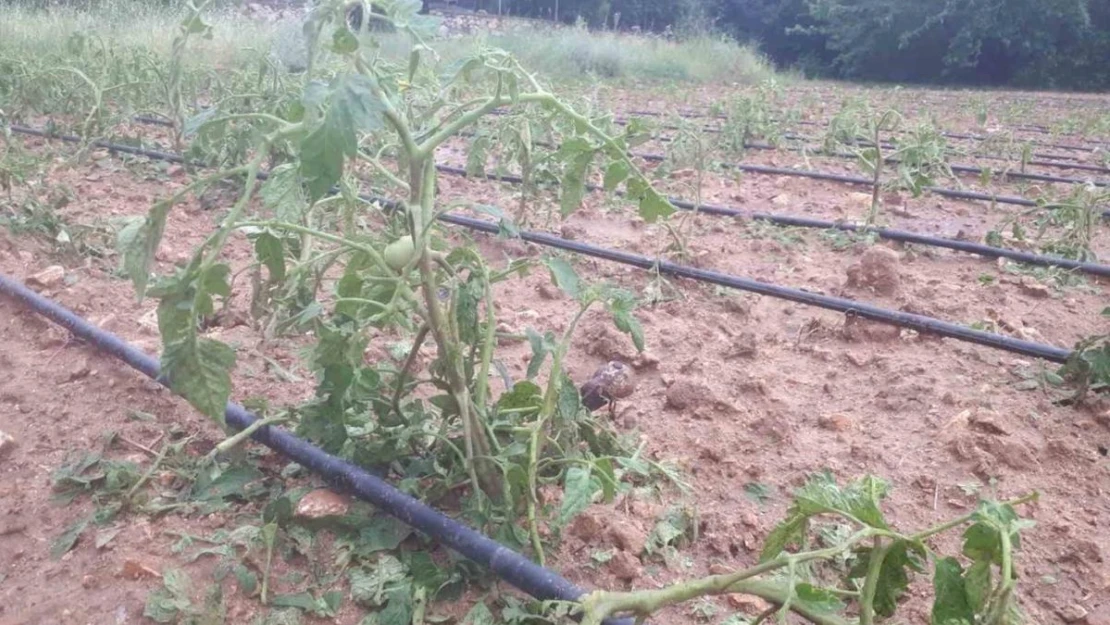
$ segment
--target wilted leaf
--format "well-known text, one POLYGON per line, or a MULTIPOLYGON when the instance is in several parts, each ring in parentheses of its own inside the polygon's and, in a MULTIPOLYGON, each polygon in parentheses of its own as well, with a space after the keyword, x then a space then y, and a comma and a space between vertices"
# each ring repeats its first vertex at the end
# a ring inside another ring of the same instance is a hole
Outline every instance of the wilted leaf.
POLYGON ((581 296, 582 292, 581 280, 569 262, 557 257, 546 257, 544 262, 550 271, 553 280, 555 284, 572 298, 577 299, 581 296))
POLYGON ((259 193, 264 206, 273 211, 274 217, 280 221, 298 223, 307 207, 307 200, 304 195, 301 177, 297 168, 291 164, 284 164, 272 169, 268 177, 261 187, 259 193))
POLYGON ((164 233, 166 221, 171 205, 167 202, 158 202, 151 209, 147 216, 133 218, 117 233, 117 246, 123 259, 123 268, 133 282, 139 299, 141 300, 146 290, 154 257, 164 233))
POLYGON ((630 170, 627 164, 624 160, 615 160, 607 168, 604 176, 603 185, 606 192, 611 192, 615 190, 620 183, 624 181, 628 177, 630 170))
POLYGON ((58 560, 75 546, 79 537, 87 527, 89 520, 87 517, 76 522, 70 526, 51 543, 50 555, 53 560, 58 560))
POLYGON ((934 582, 934 600, 931 618, 932 625, 973 625, 975 621, 975 614, 968 602, 963 573, 959 561, 950 557, 938 560, 935 565, 934 582))
POLYGON ((310 199, 314 202, 324 196, 342 176, 344 157, 356 157, 359 133, 374 131, 382 126, 382 104, 375 94, 375 82, 372 78, 358 74, 342 76, 335 81, 330 103, 322 124, 307 136, 301 144, 301 163, 300 172, 309 191, 310 199))
POLYGON ((564 481, 564 490, 562 502, 555 523, 559 527, 564 527, 576 516, 590 505, 593 494, 595 490, 591 476, 591 468, 575 465, 567 469, 564 481))

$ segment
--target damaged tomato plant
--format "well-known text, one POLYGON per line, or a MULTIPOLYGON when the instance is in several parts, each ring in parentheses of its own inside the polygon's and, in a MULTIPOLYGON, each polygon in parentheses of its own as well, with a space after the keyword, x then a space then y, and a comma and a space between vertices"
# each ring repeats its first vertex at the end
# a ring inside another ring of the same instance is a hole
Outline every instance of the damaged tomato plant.
MULTIPOLYGON (((163 342, 162 369, 176 391, 221 425, 235 361, 233 348, 202 333, 205 322, 237 295, 236 276, 250 274, 251 309, 271 333, 300 330, 316 336, 310 356, 319 380, 316 399, 292 411, 298 432, 328 450, 365 466, 396 474, 403 488, 433 501, 464 488, 471 518, 511 546, 530 545, 543 561, 539 512, 553 507, 540 496, 542 484, 560 484, 564 491, 549 527, 556 533, 596 497, 612 499, 624 474, 650 474, 661 468, 624 448, 611 428, 592 419, 562 367, 576 323, 589 308, 602 306, 642 350, 642 333, 632 312, 636 299, 626 292, 581 281, 567 262, 554 258, 545 262, 557 283, 580 304, 577 314, 562 337, 529 331, 534 354, 526 379, 512 383, 501 366, 508 390, 495 400, 489 384, 496 368, 497 321, 493 287, 528 268, 525 262, 495 270, 461 234, 448 237, 436 218, 449 208, 463 207, 496 216, 509 237, 516 227, 495 208, 437 201, 435 157, 438 148, 501 109, 516 110, 523 125, 537 117, 561 119, 564 134, 558 167, 562 177, 563 215, 580 205, 591 169, 601 168, 608 188, 622 186, 648 222, 667 216, 675 210, 628 158, 628 137, 606 131, 547 90, 511 56, 497 49, 483 49, 443 70, 424 39, 434 26, 415 0, 375 1, 376 11, 364 13, 411 37, 412 44, 407 67, 390 63, 377 54, 376 35, 364 26, 354 33, 343 18, 347 2, 332 0, 315 7, 305 26, 310 53, 301 101, 272 112, 226 111, 214 105, 185 125, 217 151, 221 133, 239 140, 244 123, 257 139, 244 163, 198 179, 120 231, 124 264, 139 294, 158 298, 158 323, 163 342), (227 179, 242 180, 242 189, 217 229, 210 233, 182 269, 151 280, 151 267, 171 208, 191 195, 227 179), (413 337, 400 368, 363 360, 375 330, 396 331, 413 337), (252 243, 256 261, 235 275, 226 260, 227 246, 238 231, 252 243), (358 193, 362 180, 372 180, 403 197, 395 202, 370 201, 358 193), (425 341, 434 342, 435 354, 423 377, 412 371, 425 341), (545 388, 531 381, 551 355, 545 388), (262 167, 282 155, 292 155, 266 173, 262 167)), ((244 431, 219 446, 228 450, 250 433, 244 431)))

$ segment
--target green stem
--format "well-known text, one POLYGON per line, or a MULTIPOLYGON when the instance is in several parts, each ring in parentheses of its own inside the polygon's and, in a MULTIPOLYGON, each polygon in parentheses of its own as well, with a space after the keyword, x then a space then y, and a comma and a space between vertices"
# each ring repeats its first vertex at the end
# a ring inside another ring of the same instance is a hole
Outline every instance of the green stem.
POLYGON ((475 389, 475 402, 483 411, 487 411, 490 368, 492 362, 494 345, 496 340, 496 317, 491 279, 488 267, 484 261, 479 261, 483 276, 483 282, 485 287, 486 327, 480 354, 481 363, 475 389))
POLYGON ((280 423, 286 420, 284 416, 279 417, 275 416, 257 420, 244 429, 229 437, 220 443, 207 455, 213 459, 222 454, 225 454, 239 446, 256 432, 264 427, 280 423))
POLYGON ((140 478, 128 491, 124 499, 129 502, 143 485, 151 479, 154 474, 160 467, 165 458, 170 447, 170 443, 166 443, 161 449, 149 468, 140 478))
POLYGON ((407 422, 400 408, 400 401, 405 387, 407 374, 409 370, 412 366, 422 346, 429 331, 429 327, 426 323, 420 329, 413 340, 413 344, 407 357, 402 366, 398 372, 394 392, 392 398, 391 405, 398 418, 407 424, 407 422))
POLYGON ((889 551, 891 545, 884 545, 880 537, 875 536, 869 562, 868 571, 860 594, 860 625, 872 625, 875 616, 874 603, 883 562, 889 551))
POLYGON ((359 159, 371 165, 377 171, 384 176, 393 184, 403 189, 405 192, 409 192, 410 188, 409 184, 397 176, 376 159, 360 150, 357 154, 359 159))

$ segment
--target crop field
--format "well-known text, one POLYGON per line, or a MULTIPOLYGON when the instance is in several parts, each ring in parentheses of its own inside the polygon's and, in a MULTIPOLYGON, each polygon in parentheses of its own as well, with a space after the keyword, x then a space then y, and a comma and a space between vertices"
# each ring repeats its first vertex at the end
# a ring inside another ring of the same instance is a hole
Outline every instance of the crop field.
POLYGON ((423 625, 874 623, 1110 625, 1110 95, 853 85, 779 73, 753 49, 710 33, 671 38, 508 19, 423 15, 416 0, 382 0, 356 20, 347 1, 323 0, 313 8, 194 1, 177 10, 110 0, 85 8, 0 2, 0 624, 423 625))

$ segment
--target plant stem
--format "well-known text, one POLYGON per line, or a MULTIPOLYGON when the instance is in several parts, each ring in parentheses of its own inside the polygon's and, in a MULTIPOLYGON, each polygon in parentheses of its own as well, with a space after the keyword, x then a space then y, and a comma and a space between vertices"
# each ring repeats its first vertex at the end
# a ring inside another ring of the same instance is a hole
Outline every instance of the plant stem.
POLYGON ((257 420, 244 429, 229 437, 217 445, 208 455, 212 459, 221 454, 225 454, 241 444, 261 428, 280 423, 286 420, 284 416, 279 417, 275 416, 257 420))
POLYGON ((407 375, 421 348, 429 331, 429 326, 425 323, 419 330, 416 335, 409 353, 406 359, 398 373, 394 391, 392 398, 391 405, 395 413, 403 422, 407 422, 400 408, 400 400, 403 394, 407 375))
MULTIPOLYGON (((877 536, 878 530, 868 527, 859 531, 841 543, 832 547, 795 554, 783 554, 773 559, 750 568, 728 574, 712 576, 680 583, 661 589, 614 593, 599 591, 586 596, 582 601, 585 614, 582 625, 597 625, 613 614, 629 612, 641 616, 647 616, 664 607, 687 601, 700 596, 733 593, 748 593, 767 598, 764 594, 753 592, 753 588, 767 590, 769 583, 751 578, 788 566, 792 566, 813 560, 830 558, 846 551, 862 541, 877 536)), ((790 604, 790 609, 814 622, 823 624, 846 623, 841 617, 810 614, 804 603, 791 603, 792 589, 784 588, 769 599, 780 605, 790 604)))
POLYGON ((881 538, 876 536, 873 541, 868 570, 860 596, 860 625, 872 625, 875 615, 874 602, 883 563, 890 549, 890 545, 884 545, 881 538))
POLYGON ((170 447, 170 443, 166 443, 162 447, 148 469, 132 487, 128 491, 124 497, 125 501, 130 502, 133 497, 144 484, 151 479, 155 472, 159 469, 167 454, 170 447))

